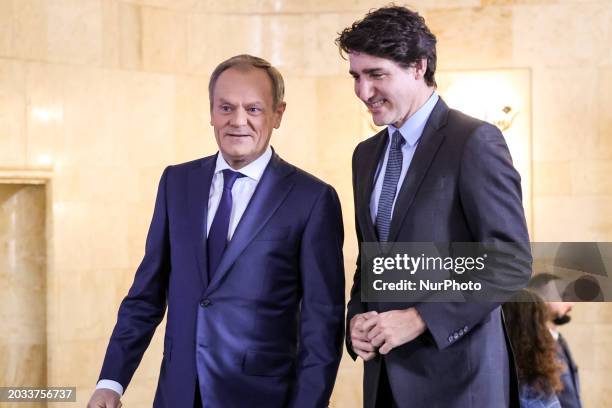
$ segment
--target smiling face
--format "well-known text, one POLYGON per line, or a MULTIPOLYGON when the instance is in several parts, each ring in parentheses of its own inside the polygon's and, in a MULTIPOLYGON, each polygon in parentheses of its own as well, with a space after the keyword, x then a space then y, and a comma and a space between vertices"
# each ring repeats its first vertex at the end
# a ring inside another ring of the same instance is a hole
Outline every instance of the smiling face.
POLYGON ((426 69, 426 60, 422 60, 419 65, 408 67, 403 67, 391 60, 362 53, 349 52, 350 72, 354 79, 354 90, 358 98, 363 101, 371 114, 374 122, 378 126, 382 126, 392 124, 398 128, 424 104, 431 94, 433 88, 427 86, 424 80, 424 76, 426 69))
POLYGON ((255 160, 263 154, 267 147, 273 130, 279 127, 286 104, 282 101, 277 107, 273 107, 272 81, 264 70, 250 67, 246 68, 232 67, 221 73, 215 84, 211 109, 211 124, 214 128, 215 137, 220 151, 224 158, 233 169, 238 170, 255 160))

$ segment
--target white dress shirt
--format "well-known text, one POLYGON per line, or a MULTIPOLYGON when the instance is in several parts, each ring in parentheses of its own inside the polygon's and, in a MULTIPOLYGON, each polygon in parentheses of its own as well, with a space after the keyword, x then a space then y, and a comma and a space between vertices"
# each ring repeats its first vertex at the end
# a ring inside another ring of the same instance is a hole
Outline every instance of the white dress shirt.
POLYGON ((393 214, 395 203, 401 187, 409 167, 428 119, 436 104, 439 98, 436 92, 433 93, 421 108, 410 117, 399 129, 390 124, 388 127, 388 141, 383 160, 379 164, 375 178, 375 182, 370 202, 370 211, 372 220, 375 224, 379 200, 382 189, 390 148, 390 141, 394 132, 398 129, 406 143, 401 147, 402 153, 402 166, 395 197, 394 197, 391 214, 393 214))
MULTIPOLYGON (((239 170, 233 169, 226 161, 220 152, 217 156, 216 164, 209 194, 208 205, 207 228, 207 237, 220 201, 223 189, 224 179, 222 171, 228 169, 242 173, 246 177, 241 177, 236 180, 232 188, 232 207, 228 232, 228 240, 231 239, 241 218, 244 213, 257 186, 272 156, 272 151, 269 145, 264 153, 258 158, 239 170)), ((122 385, 115 381, 107 379, 102 379, 96 384, 96 389, 110 389, 122 396, 124 391, 122 385)))

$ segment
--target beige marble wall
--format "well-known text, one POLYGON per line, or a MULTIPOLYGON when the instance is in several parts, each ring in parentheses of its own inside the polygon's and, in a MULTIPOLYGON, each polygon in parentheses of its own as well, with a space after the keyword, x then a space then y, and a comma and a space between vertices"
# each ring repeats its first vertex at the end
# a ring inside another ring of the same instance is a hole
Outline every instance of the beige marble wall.
MULTIPOLYGON (((13 184, 2 184, 0 179, 0 285, 3 289, 3 294, 0 298, 0 319, 3 325, 0 341, 0 382, 1 386, 25 384, 33 386, 44 386, 46 382, 46 342, 46 287, 45 192, 44 187, 13 184)), ((8 404, 15 407, 22 404, 8 404)))
MULTIPOLYGON (((347 277, 350 282, 356 253, 350 180, 350 158, 354 145, 370 133, 361 118, 362 108, 353 95, 346 62, 339 58, 333 40, 339 30, 384 1, 350 0, 235 0, 222 2, 209 0, 0 0, 0 169, 45 170, 51 173, 49 208, 49 263, 47 273, 47 380, 50 385, 77 385, 79 402, 82 406, 93 388, 118 305, 130 283, 142 253, 159 175, 165 166, 215 152, 208 120, 206 87, 210 70, 222 59, 241 52, 257 53, 277 64, 286 77, 288 106, 283 125, 272 140, 281 156, 332 183, 339 192, 345 216, 347 277)), ((412 0, 439 38, 439 70, 444 71, 496 69, 527 69, 531 74, 532 195, 533 221, 533 240, 612 240, 612 185, 610 178, 612 152, 612 46, 612 6, 608 0, 412 0)), ((575 321, 567 330, 571 343, 585 344, 585 352, 575 351, 582 369, 585 399, 593 406, 612 406, 603 370, 612 363, 610 352, 610 305, 578 306, 575 321), (598 360, 589 360, 586 350, 594 350, 598 360)), ((124 399, 126 406, 150 407, 161 357, 160 336, 156 336, 124 399)), ((333 399, 335 407, 359 406, 361 366, 344 358, 333 399)))

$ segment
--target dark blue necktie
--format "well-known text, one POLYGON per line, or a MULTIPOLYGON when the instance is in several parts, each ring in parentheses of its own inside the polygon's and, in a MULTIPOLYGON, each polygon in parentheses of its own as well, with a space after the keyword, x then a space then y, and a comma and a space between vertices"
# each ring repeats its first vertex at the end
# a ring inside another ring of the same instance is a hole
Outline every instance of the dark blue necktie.
POLYGON ((209 231, 207 242, 209 280, 211 280, 218 267, 228 242, 228 233, 230 216, 232 208, 232 187, 237 179, 244 176, 243 174, 227 169, 223 170, 224 181, 222 194, 219 204, 209 231))
POLYGON ((381 193, 379 199, 376 217, 376 228, 378 235, 379 241, 384 242, 388 241, 390 229, 392 214, 393 203, 395 198, 402 167, 403 156, 401 148, 405 141, 400 132, 396 130, 392 135, 390 149, 385 172, 381 193))

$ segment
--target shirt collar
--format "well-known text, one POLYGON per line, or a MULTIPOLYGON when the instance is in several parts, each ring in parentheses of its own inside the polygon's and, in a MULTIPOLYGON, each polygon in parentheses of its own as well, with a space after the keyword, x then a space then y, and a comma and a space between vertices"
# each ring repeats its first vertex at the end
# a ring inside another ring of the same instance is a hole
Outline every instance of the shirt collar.
POLYGON ((266 149, 262 155, 255 160, 239 170, 233 169, 226 161, 220 151, 217 156, 215 171, 215 174, 224 170, 229 169, 233 171, 238 171, 244 175, 258 182, 272 157, 272 151, 270 146, 268 145, 266 149))
POLYGON ((411 148, 418 142, 428 119, 436 104, 439 98, 438 94, 434 91, 427 101, 423 104, 419 110, 412 115, 399 129, 392 125, 388 125, 388 132, 390 138, 394 133, 397 129, 411 148))
POLYGON ((549 331, 551 335, 555 341, 558 341, 559 336, 559 332, 550 328, 549 327, 549 331))

